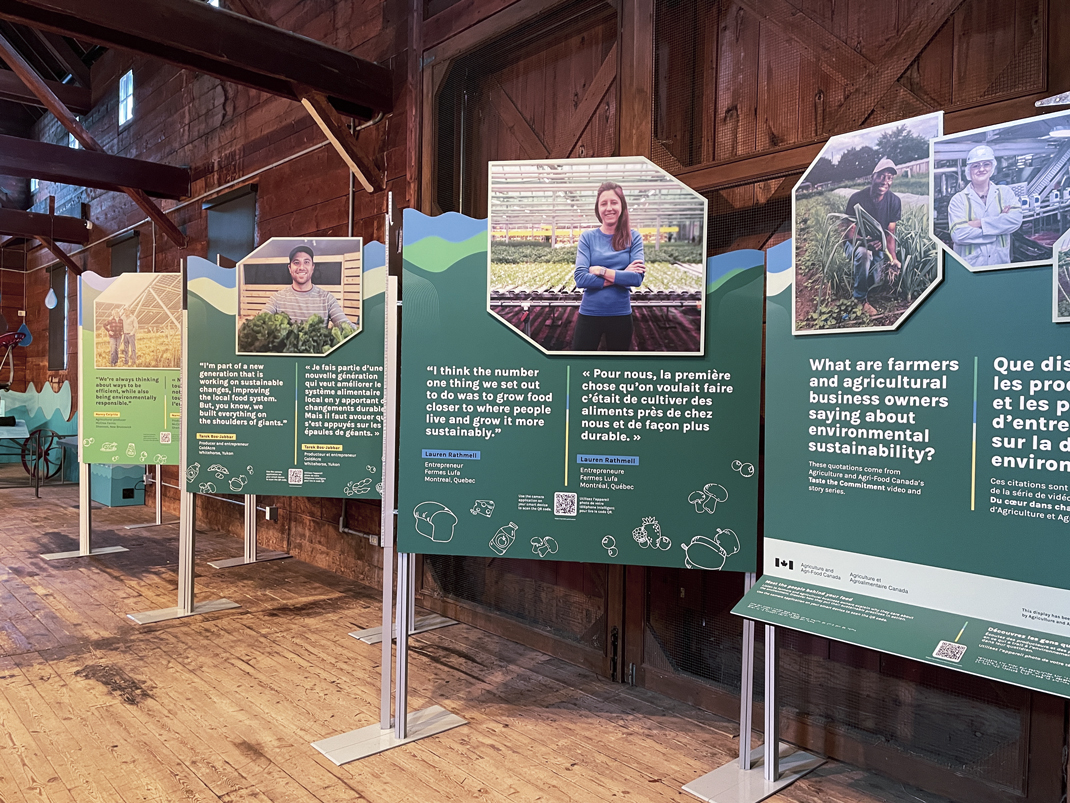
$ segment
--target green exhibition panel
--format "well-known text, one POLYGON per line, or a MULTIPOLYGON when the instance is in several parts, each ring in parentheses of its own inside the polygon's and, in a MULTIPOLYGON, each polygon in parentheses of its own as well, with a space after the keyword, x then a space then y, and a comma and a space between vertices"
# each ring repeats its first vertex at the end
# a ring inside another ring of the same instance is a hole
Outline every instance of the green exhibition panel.
POLYGON ((109 279, 88 271, 79 277, 79 373, 81 437, 79 459, 84 463, 151 464, 175 465, 179 463, 181 343, 181 276, 176 273, 128 273, 109 279))
POLYGON ((760 251, 736 251, 705 260, 705 201, 643 159, 491 164, 489 221, 448 213, 434 218, 405 209, 400 423, 398 545, 405 552, 753 571, 756 565, 757 473, 764 258, 760 251), (597 226, 595 204, 607 179, 619 186, 631 217, 629 242, 605 259, 585 251, 597 226), (623 287, 610 301, 628 311, 630 336, 616 341, 612 332, 579 346, 582 303, 615 281, 623 287), (621 260, 616 272, 595 263, 621 260))
POLYGON ((931 116, 834 138, 796 189, 794 239, 768 252, 764 575, 734 610, 743 616, 1046 692, 1070 696, 1070 438, 1070 328, 1058 322, 1070 285, 1051 247, 1070 224, 1066 165, 1070 158, 1066 113, 942 138, 931 116), (932 141, 930 160, 885 160, 884 149, 920 138, 932 141), (865 207, 887 209, 887 192, 895 193, 900 213, 895 230, 865 207), (871 149, 863 171, 842 167, 848 153, 871 149), (928 228, 928 244, 916 236, 928 228), (821 162, 821 182, 812 175, 821 162))
POLYGON ((188 401, 186 490, 191 492, 379 499, 383 393, 385 248, 374 241, 363 248, 358 238, 273 238, 242 259, 236 268, 222 268, 196 256, 186 259, 188 401), (293 291, 302 281, 306 290, 293 291))

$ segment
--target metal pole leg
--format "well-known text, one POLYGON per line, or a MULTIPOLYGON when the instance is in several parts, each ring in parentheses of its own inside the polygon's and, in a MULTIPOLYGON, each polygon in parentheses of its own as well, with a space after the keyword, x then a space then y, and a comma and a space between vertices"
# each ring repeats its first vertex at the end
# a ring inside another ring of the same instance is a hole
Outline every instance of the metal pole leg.
POLYGON ((396 739, 405 739, 407 735, 408 718, 407 689, 407 673, 408 629, 405 625, 408 621, 408 616, 411 596, 409 587, 410 567, 413 557, 411 553, 399 553, 398 558, 397 620, 396 633, 397 646, 396 655, 395 700, 395 722, 394 731, 396 739))
POLYGON ((193 613, 194 605, 194 559, 196 538, 195 533, 195 495, 189 492, 181 491, 181 516, 179 548, 178 583, 178 599, 177 606, 181 614, 189 615, 193 613))
POLYGON ((91 513, 91 465, 87 463, 80 463, 79 490, 79 555, 85 556, 91 553, 92 518, 91 513))
POLYGON ((780 778, 779 763, 779 747, 780 741, 777 690, 777 652, 776 627, 766 624, 765 629, 765 768, 764 777, 766 781, 775 782, 780 778))
POLYGON ((257 496, 252 494, 247 494, 243 497, 245 501, 244 520, 244 536, 245 540, 244 551, 244 558, 246 563, 253 563, 257 561, 257 523, 256 519, 257 507, 257 496))
MULTIPOLYGON (((751 770, 751 744, 753 728, 753 679, 755 632, 755 624, 753 620, 743 619, 742 659, 741 696, 739 750, 739 768, 746 771, 751 770)), ((746 573, 744 579, 744 594, 755 584, 755 573, 746 573)))
POLYGON ((155 468, 155 525, 162 525, 163 506, 162 493, 162 466, 157 464, 155 468))

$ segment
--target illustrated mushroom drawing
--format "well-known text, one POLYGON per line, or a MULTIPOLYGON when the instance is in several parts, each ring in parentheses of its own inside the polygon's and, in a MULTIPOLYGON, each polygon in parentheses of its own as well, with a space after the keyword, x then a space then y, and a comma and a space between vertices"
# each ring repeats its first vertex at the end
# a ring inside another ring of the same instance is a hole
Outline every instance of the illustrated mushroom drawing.
POLYGON ((729 494, 725 487, 715 483, 709 483, 704 486, 702 490, 692 492, 688 498, 688 502, 694 505, 696 513, 703 513, 714 514, 717 504, 727 501, 729 494))

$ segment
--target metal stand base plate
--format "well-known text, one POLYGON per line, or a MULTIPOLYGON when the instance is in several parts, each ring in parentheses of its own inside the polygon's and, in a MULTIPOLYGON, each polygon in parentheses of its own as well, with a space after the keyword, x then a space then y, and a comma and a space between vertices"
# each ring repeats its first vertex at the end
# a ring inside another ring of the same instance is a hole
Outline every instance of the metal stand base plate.
POLYGON ((146 624, 204 614, 241 607, 239 604, 226 599, 219 599, 195 604, 192 612, 186 612, 177 607, 161 609, 141 613, 127 614, 128 618, 139 624, 146 624))
POLYGON ((123 528, 128 530, 171 525, 179 524, 179 520, 176 520, 164 522, 155 522, 127 525, 123 528))
MULTIPOLYGON (((459 623, 457 621, 437 614, 432 614, 421 617, 416 617, 413 628, 410 632, 410 636, 459 623)), ((377 644, 382 642, 382 625, 364 630, 350 632, 348 635, 368 644, 377 644)))
POLYGON ((407 721, 407 738, 397 740, 392 729, 382 730, 379 723, 312 743, 313 747, 338 766, 388 750, 466 724, 465 720, 436 705, 419 711, 409 713, 407 721))
POLYGON ((740 768, 738 759, 704 775, 682 787, 684 791, 708 803, 757 803, 780 791, 822 764, 826 759, 801 751, 792 752, 795 748, 782 742, 780 746, 780 779, 768 782, 764 778, 764 747, 753 749, 751 756, 752 769, 745 771, 740 768))
POLYGON ((89 553, 84 553, 79 550, 64 552, 42 554, 41 557, 46 560, 56 560, 79 557, 85 557, 129 551, 127 548, 119 546, 96 548, 91 549, 89 553))
POLYGON ((250 561, 243 557, 224 559, 213 561, 209 561, 208 565, 217 569, 222 569, 231 567, 292 557, 289 553, 278 551, 258 551, 256 561, 250 561))

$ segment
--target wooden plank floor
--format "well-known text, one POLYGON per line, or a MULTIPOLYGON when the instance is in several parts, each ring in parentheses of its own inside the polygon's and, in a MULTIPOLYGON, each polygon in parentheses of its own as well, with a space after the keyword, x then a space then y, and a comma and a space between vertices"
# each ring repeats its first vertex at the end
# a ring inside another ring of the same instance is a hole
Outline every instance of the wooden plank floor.
MULTIPOLYGON (((198 534, 198 601, 227 596, 243 606, 239 610, 140 627, 125 615, 176 604, 177 527, 124 530, 121 525, 150 520, 148 507, 95 510, 94 546, 126 545, 130 552, 49 563, 39 553, 77 549, 76 487, 46 488, 38 501, 29 489, 0 489, 0 802, 131 803, 138 801, 253 803, 451 801, 688 801, 681 785, 730 760, 735 748, 735 724, 651 692, 614 684, 555 659, 466 626, 456 625, 411 639, 410 701, 414 709, 437 703, 470 721, 466 726, 338 769, 309 746, 312 741, 377 722, 380 647, 359 643, 346 633, 379 624, 378 592, 292 559, 215 572, 205 561, 241 554, 240 540, 213 533, 198 534)), ((774 799, 802 803, 940 803, 941 798, 832 762, 774 799)))

